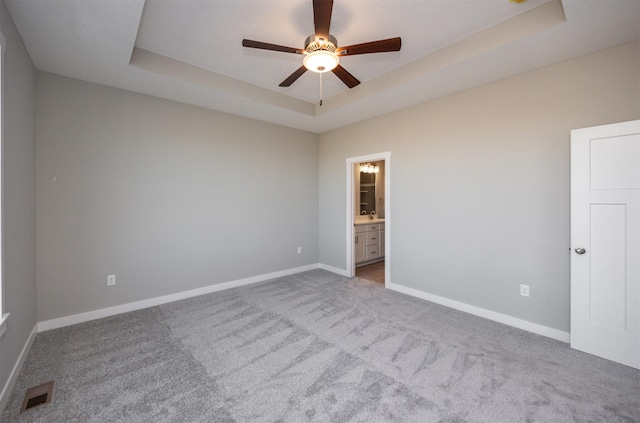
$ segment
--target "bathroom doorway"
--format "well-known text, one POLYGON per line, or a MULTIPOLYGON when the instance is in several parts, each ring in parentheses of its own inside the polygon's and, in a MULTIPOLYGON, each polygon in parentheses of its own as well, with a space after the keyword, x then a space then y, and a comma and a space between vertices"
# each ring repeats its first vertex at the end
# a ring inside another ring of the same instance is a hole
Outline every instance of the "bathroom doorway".
POLYGON ((385 284, 389 282, 391 257, 390 244, 390 179, 391 173, 390 152, 373 154, 346 159, 347 170, 347 276, 355 276, 385 284))

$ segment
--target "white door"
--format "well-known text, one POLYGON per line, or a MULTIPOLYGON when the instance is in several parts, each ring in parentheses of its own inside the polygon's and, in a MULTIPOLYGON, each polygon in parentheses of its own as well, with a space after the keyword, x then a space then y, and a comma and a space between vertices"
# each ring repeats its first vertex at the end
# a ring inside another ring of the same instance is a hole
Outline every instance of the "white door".
POLYGON ((635 121, 574 130, 571 135, 571 347, 589 353, 636 368, 640 368, 640 121, 635 121))

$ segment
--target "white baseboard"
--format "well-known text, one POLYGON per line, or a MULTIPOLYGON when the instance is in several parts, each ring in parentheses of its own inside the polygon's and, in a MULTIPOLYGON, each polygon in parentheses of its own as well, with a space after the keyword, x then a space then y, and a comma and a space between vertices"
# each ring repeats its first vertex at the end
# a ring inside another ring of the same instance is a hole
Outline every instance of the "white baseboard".
POLYGON ((347 271, 343 269, 338 268, 324 264, 320 263, 319 265, 318 263, 318 268, 334 273, 339 274, 339 275, 348 277, 347 271))
POLYGON ((35 337, 38 331, 38 325, 35 324, 17 360, 11 372, 7 381, 0 394, 0 414, 2 414, 9 396, 12 391, 18 376, 22 368, 28 354, 35 339, 35 337))
MULTIPOLYGON (((154 298, 134 302, 45 321, 39 322, 36 331, 41 332, 101 318, 120 314, 197 296, 252 284, 276 278, 319 268, 343 276, 347 276, 346 270, 323 264, 316 263, 309 265, 218 284, 154 298)), ((571 341, 569 333, 496 312, 410 288, 390 282, 385 285, 386 288, 484 318, 521 329, 567 343, 571 341)), ((29 342, 25 347, 27 352, 33 340, 32 335, 29 342)))
POLYGON ((239 287, 264 281, 318 268, 318 263, 304 266, 246 278, 222 283, 177 293, 124 304, 92 311, 39 322, 37 326, 39 332, 50 330, 98 319, 142 309, 197 296, 229 289, 239 287))
POLYGON ((503 314, 471 305, 435 295, 393 283, 387 283, 386 288, 415 297, 445 306, 454 309, 504 324, 550 338, 567 343, 571 342, 569 333, 503 314))

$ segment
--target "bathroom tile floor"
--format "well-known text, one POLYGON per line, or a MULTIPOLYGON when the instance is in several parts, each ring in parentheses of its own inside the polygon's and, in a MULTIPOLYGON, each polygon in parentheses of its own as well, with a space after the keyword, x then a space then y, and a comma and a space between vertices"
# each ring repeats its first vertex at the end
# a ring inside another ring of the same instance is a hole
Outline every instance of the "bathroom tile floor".
POLYGON ((381 261, 375 263, 356 268, 356 276, 365 279, 383 284, 385 280, 385 261, 381 261))

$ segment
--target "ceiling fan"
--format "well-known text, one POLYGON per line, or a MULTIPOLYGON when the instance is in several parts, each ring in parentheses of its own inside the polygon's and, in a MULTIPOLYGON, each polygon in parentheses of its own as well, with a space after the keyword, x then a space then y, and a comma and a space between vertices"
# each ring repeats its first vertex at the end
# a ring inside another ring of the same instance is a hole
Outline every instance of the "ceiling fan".
POLYGON ((246 39, 241 42, 244 47, 298 54, 304 55, 303 65, 278 85, 282 87, 289 87, 308 70, 321 74, 331 71, 349 88, 357 86, 361 82, 340 65, 340 57, 364 54, 399 51, 401 47, 401 38, 399 37, 369 42, 339 48, 336 38, 329 33, 333 4, 333 0, 313 0, 313 5, 315 32, 305 39, 305 48, 301 49, 246 39))

